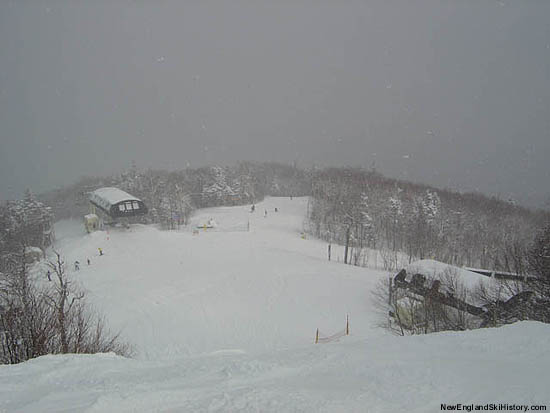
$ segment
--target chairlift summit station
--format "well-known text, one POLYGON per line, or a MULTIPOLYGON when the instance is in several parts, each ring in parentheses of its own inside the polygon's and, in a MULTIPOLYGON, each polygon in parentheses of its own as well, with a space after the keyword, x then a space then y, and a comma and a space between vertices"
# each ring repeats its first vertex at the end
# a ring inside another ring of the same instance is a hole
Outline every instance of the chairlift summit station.
POLYGON ((128 193, 117 188, 113 187, 103 187, 89 193, 90 213, 84 217, 85 228, 89 233, 102 228, 105 225, 115 225, 120 223, 129 226, 129 218, 142 215, 147 214, 148 210, 144 202, 128 193))

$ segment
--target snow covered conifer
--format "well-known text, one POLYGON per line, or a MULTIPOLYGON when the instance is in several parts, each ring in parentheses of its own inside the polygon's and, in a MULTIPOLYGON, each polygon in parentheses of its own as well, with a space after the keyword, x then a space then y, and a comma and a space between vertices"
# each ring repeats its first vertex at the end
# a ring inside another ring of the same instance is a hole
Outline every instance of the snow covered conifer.
POLYGON ((216 166, 209 168, 210 176, 210 182, 203 186, 202 198, 204 206, 215 206, 231 204, 236 194, 227 182, 226 172, 223 167, 216 166))

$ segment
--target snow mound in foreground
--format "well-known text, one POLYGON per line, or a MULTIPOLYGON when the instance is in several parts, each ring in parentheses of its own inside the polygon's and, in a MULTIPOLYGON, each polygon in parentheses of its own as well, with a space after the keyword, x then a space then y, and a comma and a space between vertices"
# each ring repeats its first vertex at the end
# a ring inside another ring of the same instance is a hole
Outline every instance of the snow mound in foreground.
POLYGON ((19 412, 89 412, 210 411, 214 412, 241 411, 279 412, 283 411, 378 412, 441 412, 441 404, 475 404, 498 403, 531 405, 548 403, 547 380, 550 363, 550 326, 534 322, 522 322, 500 328, 407 337, 385 336, 370 340, 346 341, 324 345, 313 345, 252 356, 239 351, 229 351, 166 361, 129 360, 111 354, 46 356, 18 365, 0 367, 0 411, 19 412))

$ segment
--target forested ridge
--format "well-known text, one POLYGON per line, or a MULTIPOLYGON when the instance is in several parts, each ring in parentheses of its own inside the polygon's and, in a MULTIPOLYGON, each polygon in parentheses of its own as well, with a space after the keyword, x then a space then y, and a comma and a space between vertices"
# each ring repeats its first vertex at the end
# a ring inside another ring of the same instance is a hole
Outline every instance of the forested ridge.
POLYGON ((549 211, 527 209, 512 202, 476 193, 463 193, 385 177, 376 171, 359 168, 300 168, 295 165, 272 163, 242 162, 232 166, 215 166, 175 171, 143 170, 134 165, 122 173, 106 177, 84 177, 71 186, 47 192, 37 197, 50 208, 56 219, 80 218, 89 211, 87 193, 103 186, 116 186, 143 200, 149 208, 150 214, 138 219, 145 223, 157 223, 167 230, 186 224, 189 216, 197 208, 252 204, 261 200, 266 196, 312 196, 304 228, 310 233, 323 240, 349 246, 349 254, 344 257, 346 262, 361 265, 365 248, 381 250, 388 261, 388 266, 397 265, 397 254, 405 254, 409 260, 431 258, 455 265, 478 266, 483 268, 521 273, 527 271, 524 257, 537 232, 549 219, 549 211))

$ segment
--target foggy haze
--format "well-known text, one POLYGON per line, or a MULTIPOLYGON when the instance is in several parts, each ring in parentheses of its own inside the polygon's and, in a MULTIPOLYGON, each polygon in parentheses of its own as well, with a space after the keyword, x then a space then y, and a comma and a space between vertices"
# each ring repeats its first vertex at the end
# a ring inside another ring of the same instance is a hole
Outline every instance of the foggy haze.
POLYGON ((218 163, 230 164, 240 160, 296 162, 301 166, 373 166, 388 175, 445 187, 511 197, 528 206, 543 206, 550 193, 550 2, 544 1, 308 1, 1 1, 0 6, 0 200, 18 197, 27 187, 36 192, 71 183, 82 175, 104 175, 126 169, 134 159, 139 167, 174 169, 218 163))

